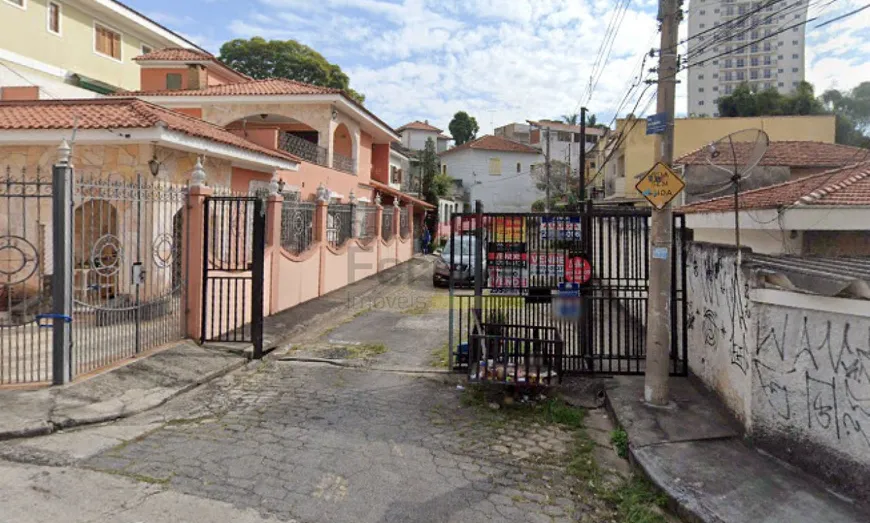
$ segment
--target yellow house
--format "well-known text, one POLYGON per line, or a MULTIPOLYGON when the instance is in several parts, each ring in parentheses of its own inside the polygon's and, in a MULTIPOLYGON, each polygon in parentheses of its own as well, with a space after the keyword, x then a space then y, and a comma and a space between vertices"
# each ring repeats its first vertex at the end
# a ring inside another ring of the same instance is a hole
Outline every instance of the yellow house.
POLYGON ((121 89, 139 90, 140 68, 133 58, 156 49, 168 47, 198 48, 195 44, 121 3, 114 0, 0 0, 0 99, 38 99, 91 97, 121 89))
MULTIPOLYGON (((731 133, 747 129, 761 129, 767 133, 771 141, 811 141, 834 144, 836 123, 834 115, 816 115, 812 116, 782 116, 715 118, 675 118, 675 134, 674 159, 717 140, 731 133)), ((607 199, 642 199, 635 189, 637 176, 649 170, 654 162, 655 135, 646 135, 646 120, 618 119, 615 130, 604 140, 605 145, 597 153, 599 165, 608 159, 602 172, 607 199)))

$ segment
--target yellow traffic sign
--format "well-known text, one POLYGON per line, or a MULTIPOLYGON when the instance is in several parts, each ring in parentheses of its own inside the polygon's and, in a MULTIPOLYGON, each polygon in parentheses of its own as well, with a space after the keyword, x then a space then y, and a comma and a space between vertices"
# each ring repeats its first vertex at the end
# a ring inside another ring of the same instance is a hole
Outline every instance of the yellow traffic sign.
POLYGON ((662 162, 657 162, 639 181, 636 185, 636 189, 648 200, 651 205, 657 209, 662 209, 672 200, 683 191, 685 187, 685 183, 675 172, 662 162))

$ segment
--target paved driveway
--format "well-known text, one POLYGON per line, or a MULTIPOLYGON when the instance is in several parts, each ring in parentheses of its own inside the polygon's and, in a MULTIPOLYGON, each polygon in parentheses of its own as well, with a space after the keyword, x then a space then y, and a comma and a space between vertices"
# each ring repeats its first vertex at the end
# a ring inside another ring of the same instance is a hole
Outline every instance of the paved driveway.
POLYGON ((345 315, 300 335, 287 355, 350 358, 367 364, 362 368, 273 360, 243 376, 219 398, 202 398, 202 403, 217 402, 220 407, 202 410, 195 418, 171 423, 142 438, 90 458, 83 466, 164 485, 182 493, 223 501, 285 519, 306 522, 410 522, 573 521, 584 512, 571 493, 576 481, 560 465, 573 436, 557 427, 528 426, 510 420, 497 424, 479 422, 480 407, 464 407, 456 376, 377 370, 381 368, 426 368, 447 339, 447 311, 442 308, 444 290, 432 290, 430 275, 424 270, 412 279, 345 315))

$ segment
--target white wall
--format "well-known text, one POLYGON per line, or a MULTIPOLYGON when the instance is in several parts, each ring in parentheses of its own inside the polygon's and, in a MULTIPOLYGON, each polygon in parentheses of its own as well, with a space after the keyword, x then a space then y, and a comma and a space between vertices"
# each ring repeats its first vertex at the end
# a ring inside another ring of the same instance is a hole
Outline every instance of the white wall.
POLYGON ((469 190, 471 203, 477 199, 481 199, 486 212, 530 212, 533 201, 543 198, 543 193, 538 191, 530 174, 532 164, 543 162, 543 156, 538 154, 494 151, 475 149, 466 149, 441 156, 441 164, 447 166, 447 174, 452 178, 461 180, 465 188, 469 190), (496 157, 502 159, 502 175, 489 175, 489 160, 496 157), (520 173, 517 172, 517 163, 520 163, 520 173))
POLYGON ((691 372, 713 389, 744 425, 754 442, 772 453, 824 478, 849 494, 870 501, 870 302, 755 288, 748 270, 735 271, 735 251, 730 248, 694 243, 690 248, 688 273, 689 307, 689 363, 691 372))
MULTIPOLYGON (((753 252, 764 254, 800 254, 802 247, 802 233, 795 230, 796 236, 791 238, 791 231, 787 231, 760 229, 745 229, 741 227, 740 234, 740 243, 742 247, 752 248, 753 252)), ((736 237, 734 229, 694 228, 694 240, 698 242, 704 242, 728 245, 736 245, 736 237)))
POLYGON ((431 131, 426 131, 410 129, 406 129, 402 131, 402 145, 413 150, 424 150, 426 141, 431 137, 436 143, 436 150, 437 148, 437 137, 439 133, 431 131))

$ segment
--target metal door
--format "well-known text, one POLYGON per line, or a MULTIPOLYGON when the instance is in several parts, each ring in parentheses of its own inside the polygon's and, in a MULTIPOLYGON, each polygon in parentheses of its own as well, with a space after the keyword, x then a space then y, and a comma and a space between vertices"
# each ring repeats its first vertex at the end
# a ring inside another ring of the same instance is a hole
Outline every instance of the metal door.
POLYGON ((253 196, 212 196, 205 199, 202 314, 201 341, 209 342, 252 343, 254 347, 254 358, 262 358, 263 342, 265 219, 265 205, 261 199, 253 196))

